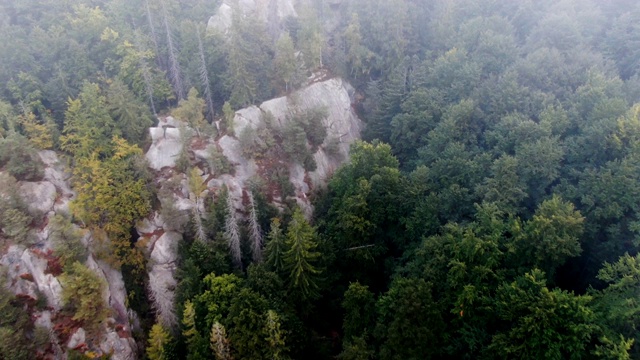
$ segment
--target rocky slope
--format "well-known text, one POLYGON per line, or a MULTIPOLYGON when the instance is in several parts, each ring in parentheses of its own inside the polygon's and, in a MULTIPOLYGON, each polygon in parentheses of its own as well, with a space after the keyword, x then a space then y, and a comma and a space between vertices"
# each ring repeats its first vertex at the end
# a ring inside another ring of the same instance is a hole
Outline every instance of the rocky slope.
MULTIPOLYGON (((70 175, 67 168, 54 151, 43 151, 38 154, 45 165, 44 178, 37 182, 19 182, 20 194, 29 207, 31 215, 41 219, 42 226, 31 228, 28 236, 30 246, 16 244, 8 246, 0 258, 0 265, 6 270, 8 279, 7 287, 28 305, 44 301, 44 306, 29 306, 31 316, 36 325, 47 330, 49 334, 50 347, 43 350, 41 355, 46 358, 64 358, 67 349, 91 350, 97 354, 111 354, 112 359, 134 359, 137 352, 136 344, 130 334, 130 313, 125 304, 126 292, 121 273, 102 261, 96 259, 90 253, 85 264, 108 285, 103 291, 103 298, 112 310, 112 314, 97 336, 88 337, 86 331, 61 312, 62 306, 62 286, 58 276, 61 270, 57 268, 57 258, 52 255, 54 247, 50 237, 51 229, 50 222, 55 215, 68 214, 70 202, 75 195, 69 184, 70 175)), ((86 247, 94 240, 86 232, 83 242, 86 247)))
MULTIPOLYGON (((302 164, 294 162, 285 163, 288 173, 288 178, 294 190, 294 196, 289 196, 290 200, 294 200, 310 215, 312 211, 309 195, 318 188, 324 185, 331 174, 347 159, 350 145, 359 138, 362 125, 352 107, 353 88, 341 79, 332 79, 312 84, 286 97, 277 98, 236 112, 233 122, 234 134, 242 134, 247 127, 257 129, 269 126, 279 131, 291 124, 291 113, 323 108, 327 113, 321 124, 328 132, 323 144, 312 155, 317 167, 312 171, 306 171, 302 164), (336 143, 336 148, 328 151, 329 143, 336 143), (270 124, 264 123, 270 118, 270 124)), ((269 172, 269 167, 282 165, 283 159, 247 157, 238 138, 229 134, 221 134, 216 137, 201 139, 196 138, 189 142, 188 149, 191 164, 197 167, 207 188, 200 194, 194 194, 189 190, 187 174, 181 174, 174 168, 183 148, 182 132, 190 130, 177 120, 170 117, 161 120, 157 126, 149 130, 152 143, 146 154, 149 165, 156 173, 159 192, 177 178, 181 189, 172 192, 173 196, 171 200, 179 211, 188 214, 203 203, 195 200, 216 195, 224 185, 232 198, 239 217, 246 215, 244 199, 251 181, 269 172), (218 174, 207 166, 212 147, 219 150, 233 166, 230 173, 218 174)), ((176 322, 172 307, 176 282, 174 277, 177 246, 183 235, 163 218, 160 209, 141 222, 137 228, 141 241, 145 241, 150 255, 149 268, 150 288, 160 320, 167 326, 176 322)), ((285 200, 275 188, 268 196, 277 207, 285 200)), ((168 199, 159 199, 165 205, 168 199)))
MULTIPOLYGON (((237 111, 233 120, 233 133, 221 131, 214 136, 204 135, 199 137, 181 121, 170 117, 160 119, 157 126, 149 129, 151 144, 146 153, 148 165, 155 175, 155 183, 158 189, 160 208, 138 223, 137 230, 147 249, 149 276, 149 296, 154 304, 158 320, 169 326, 175 324, 174 299, 177 246, 184 236, 174 219, 162 219, 167 206, 174 206, 176 217, 204 212, 203 199, 216 196, 222 187, 227 187, 239 219, 246 215, 246 195, 251 182, 258 178, 265 178, 276 167, 283 168, 293 191, 285 195, 274 186, 267 186, 267 198, 280 208, 287 202, 295 202, 310 215, 313 209, 309 197, 317 189, 325 185, 328 178, 347 159, 350 145, 359 138, 362 124, 352 108, 353 89, 339 78, 316 82, 290 95, 237 111), (306 145, 316 165, 313 171, 306 170, 302 164, 286 158, 281 151, 270 152, 269 156, 248 156, 238 135, 252 133, 258 142, 261 132, 254 133, 245 130, 271 128, 273 132, 284 132, 293 120, 291 114, 322 108, 324 115, 317 125, 327 130, 324 140, 319 146, 306 145), (202 193, 195 194, 189 186, 188 175, 178 171, 175 165, 182 153, 187 154, 190 167, 198 170, 204 186, 202 193), (211 152, 221 154, 230 168, 222 172, 211 165, 211 152)), ((71 173, 54 151, 43 151, 38 154, 45 165, 44 178, 36 182, 18 181, 20 195, 29 206, 29 213, 41 220, 29 230, 27 245, 10 244, 0 250, 0 266, 7 271, 7 287, 27 303, 34 323, 48 331, 51 345, 40 354, 45 358, 65 358, 69 348, 98 354, 109 354, 114 360, 138 358, 141 352, 131 335, 137 316, 126 305, 127 295, 121 273, 89 252, 85 265, 107 284, 103 292, 104 300, 112 310, 111 318, 92 336, 63 312, 61 273, 55 256, 51 222, 56 215, 69 214, 69 206, 75 195, 70 183, 71 173)), ((90 232, 84 232, 83 246, 91 250, 93 241, 90 232)))

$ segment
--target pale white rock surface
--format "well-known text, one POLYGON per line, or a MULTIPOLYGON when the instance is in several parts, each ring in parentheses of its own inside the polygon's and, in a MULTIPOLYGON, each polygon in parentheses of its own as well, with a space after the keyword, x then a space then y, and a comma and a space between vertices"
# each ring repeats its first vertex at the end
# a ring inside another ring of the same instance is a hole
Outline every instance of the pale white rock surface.
POLYGON ((67 348, 72 349, 73 349, 86 342, 86 333, 84 329, 82 328, 78 328, 70 338, 67 344, 67 348))
POLYGON ((113 360, 127 360, 136 359, 137 357, 136 351, 137 347, 133 339, 129 337, 122 338, 114 331, 110 331, 101 339, 100 348, 104 354, 111 354, 110 359, 113 360))
POLYGON ((176 128, 168 128, 156 127, 150 129, 150 135, 152 140, 152 144, 146 154, 146 158, 148 161, 150 167, 155 170, 160 170, 165 167, 171 167, 175 166, 178 156, 182 150, 183 145, 180 134, 180 129, 176 128))
POLYGON ((39 182, 22 182, 20 185, 20 193, 23 199, 28 206, 29 210, 32 215, 36 215, 46 213, 53 209, 54 202, 57 195, 56 187, 51 183, 47 181, 43 181, 39 182))

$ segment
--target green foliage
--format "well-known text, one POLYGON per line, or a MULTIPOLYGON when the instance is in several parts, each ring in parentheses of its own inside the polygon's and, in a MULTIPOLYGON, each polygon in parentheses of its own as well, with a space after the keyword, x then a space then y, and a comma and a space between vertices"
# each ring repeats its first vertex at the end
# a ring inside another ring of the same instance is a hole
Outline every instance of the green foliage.
POLYGON ((44 164, 34 147, 28 142, 26 138, 16 133, 11 133, 5 138, 0 139, 0 166, 12 176, 19 180, 32 181, 40 181, 44 176, 44 164))
POLYGON ((584 219, 572 204, 561 200, 558 196, 554 196, 552 199, 542 202, 536 211, 532 219, 524 225, 524 236, 521 241, 521 251, 532 267, 536 267, 553 274, 556 268, 562 265, 568 258, 580 255, 581 251, 579 239, 583 232, 584 219))
MULTIPOLYGON (((0 358, 9 360, 10 359, 22 360, 31 359, 35 356, 35 344, 32 337, 33 325, 29 318, 29 314, 26 310, 9 290, 4 286, 0 286, 0 310, 3 315, 0 321, 0 358)), ((0 273, 0 283, 5 284, 7 279, 3 268, 0 273)))
MULTIPOLYGON (((609 285, 604 289, 594 293, 596 310, 598 315, 598 321, 605 330, 605 345, 616 347, 621 345, 629 350, 633 341, 632 354, 636 355, 640 352, 638 330, 638 321, 640 317, 640 305, 637 300, 639 295, 640 271, 640 255, 632 256, 625 254, 615 263, 605 263, 603 267, 598 274, 598 278, 609 285), (617 338, 616 334, 620 334, 620 343, 616 342, 617 338)), ((605 351, 604 347, 601 351, 605 351)))
POLYGON ((299 297, 301 301, 305 301, 315 298, 318 294, 319 287, 318 278, 323 270, 317 268, 316 264, 321 254, 316 251, 317 245, 317 235, 315 230, 307 221, 299 208, 294 211, 292 219, 288 226, 284 244, 284 252, 282 256, 282 263, 286 281, 293 294, 299 297))
POLYGON ((266 262, 272 270, 278 273, 284 273, 285 268, 284 259, 284 255, 286 250, 285 237, 282 230, 280 221, 277 217, 271 220, 270 231, 267 236, 266 249, 265 247, 266 262))
POLYGON ((223 153, 216 147, 211 147, 208 156, 208 162, 210 173, 217 176, 230 173, 233 171, 233 166, 223 153))
POLYGON ((439 356, 442 350, 442 329, 444 329, 444 322, 441 315, 438 311, 431 292, 431 285, 420 279, 406 279, 400 278, 393 282, 388 292, 380 297, 376 306, 378 314, 378 323, 376 329, 376 336, 381 345, 379 359, 427 359, 439 356))
POLYGON ((59 215, 57 215, 48 221, 50 221, 50 239, 54 245, 54 255, 60 258, 61 264, 66 267, 71 265, 76 262, 85 262, 87 255, 87 250, 82 241, 84 235, 80 229, 74 227, 69 218, 59 215))
POLYGON ((198 97, 199 93, 195 88, 190 88, 187 99, 183 100, 180 100, 178 108, 173 111, 173 115, 177 118, 183 121, 190 127, 196 130, 198 137, 206 124, 206 120, 204 116, 205 100, 198 97))
POLYGON ((74 320, 82 321, 84 327, 89 330, 96 330, 99 325, 106 319, 110 312, 108 305, 104 303, 103 296, 104 289, 106 285, 93 271, 81 263, 76 261, 70 266, 68 271, 63 274, 61 278, 61 282, 63 286, 62 299, 66 307, 72 311, 74 320))
POLYGON ((151 114, 147 106, 140 102, 123 82, 119 80, 114 80, 109 86, 106 95, 107 105, 111 116, 115 121, 118 128, 123 137, 130 143, 141 144, 143 140, 148 128, 153 125, 151 114))
POLYGON ((166 354, 165 347, 172 341, 171 336, 167 330, 163 328, 161 324, 154 324, 149 334, 149 345, 146 350, 147 356, 149 360, 165 360, 168 358, 166 354))
POLYGON ((545 274, 539 270, 533 270, 510 284, 504 284, 498 290, 495 304, 497 317, 506 324, 506 329, 494 335, 490 348, 499 358, 550 359, 579 359, 586 356, 591 336, 597 330, 594 321, 594 312, 588 306, 591 301, 591 296, 579 296, 560 290, 550 290, 545 287, 545 274))
POLYGON ((346 342, 354 341, 358 344, 368 334, 372 334, 375 323, 375 302, 373 293, 370 292, 367 286, 364 286, 356 282, 350 284, 348 290, 345 292, 342 306, 345 311, 343 325, 344 337, 346 342), (354 339, 360 338, 359 341, 354 339))
POLYGON ((289 86, 294 78, 298 66, 293 42, 289 33, 286 32, 281 35, 276 44, 276 51, 273 63, 273 75, 276 82, 283 83, 285 84, 285 91, 289 91, 289 86))
POLYGON ((266 341, 268 346, 267 355, 268 358, 276 360, 284 360, 289 358, 286 354, 287 348, 285 343, 286 337, 286 331, 281 328, 280 318, 276 312, 272 310, 268 310, 266 314, 265 328, 264 331, 266 334, 266 341))

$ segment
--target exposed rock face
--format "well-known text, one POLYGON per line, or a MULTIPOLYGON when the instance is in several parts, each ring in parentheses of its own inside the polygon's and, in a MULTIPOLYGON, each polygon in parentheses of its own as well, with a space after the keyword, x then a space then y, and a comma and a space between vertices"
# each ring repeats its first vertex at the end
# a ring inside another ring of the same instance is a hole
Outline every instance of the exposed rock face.
MULTIPOLYGON (((327 136, 324 143, 313 156, 317 165, 317 170, 306 173, 300 164, 289 164, 290 181, 294 186, 298 202, 309 214, 311 210, 307 196, 313 189, 324 185, 331 174, 347 159, 350 146, 354 141, 360 138, 362 123, 353 110, 351 97, 354 91, 352 87, 344 81, 336 78, 310 85, 287 97, 276 98, 265 102, 260 105, 238 111, 234 119, 234 132, 239 135, 247 125, 257 129, 264 121, 263 115, 268 113, 272 115, 276 126, 283 130, 288 124, 291 112, 295 110, 303 111, 324 108, 327 112, 327 116, 321 124, 327 129, 327 136), (339 145, 337 156, 330 156, 325 150, 327 143, 333 139, 338 139, 339 145)), ((239 141, 225 134, 218 142, 226 157, 235 164, 236 176, 226 185, 232 189, 243 188, 247 180, 256 175, 256 163, 243 157, 239 141)))
MULTIPOLYGON (((347 160, 350 145, 359 138, 362 124, 352 108, 352 96, 354 91, 349 84, 340 79, 331 79, 308 86, 287 97, 283 97, 267 101, 258 106, 249 107, 236 112, 234 120, 234 134, 241 134, 247 126, 255 129, 266 126, 265 115, 273 114, 273 126, 281 130, 288 126, 292 112, 312 110, 319 108, 325 109, 327 115, 320 125, 327 129, 326 140, 313 155, 317 165, 316 171, 308 172, 299 163, 284 163, 289 172, 289 180, 293 186, 297 203, 311 216, 312 209, 308 196, 315 189, 324 186, 333 172, 347 160), (328 154, 326 150, 328 141, 337 141, 337 148, 334 154, 328 154)), ((224 135, 216 139, 200 139, 191 143, 188 150, 196 166, 200 166, 203 180, 208 188, 201 194, 193 194, 188 187, 185 174, 180 174, 170 167, 176 165, 174 159, 182 145, 175 143, 179 135, 165 138, 161 133, 163 125, 169 123, 177 127, 184 126, 171 117, 161 120, 159 126, 150 130, 153 143, 146 155, 152 169, 158 172, 157 185, 162 189, 169 187, 169 182, 174 182, 178 188, 170 191, 169 199, 160 199, 163 208, 171 202, 179 214, 193 214, 194 207, 203 212, 202 203, 197 204, 193 197, 216 196, 216 191, 226 185, 237 211, 241 214, 246 212, 243 200, 251 179, 261 174, 266 164, 244 156, 242 146, 236 136, 224 135), (233 167, 232 174, 213 174, 205 164, 213 147, 218 148, 233 167)), ((172 306, 175 295, 175 264, 177 257, 177 246, 183 236, 157 212, 139 223, 137 229, 142 241, 146 241, 149 258, 149 289, 159 320, 168 327, 175 325, 176 319, 172 306)), ((274 196, 273 200, 277 204, 284 199, 274 196)), ((287 159, 273 159, 282 163, 287 159)))
MULTIPOLYGON (((39 154, 45 165, 44 178, 41 182, 19 182, 21 196, 29 206, 29 211, 36 217, 43 217, 42 226, 29 230, 29 238, 34 246, 12 245, 0 258, 0 265, 7 269, 8 283, 0 286, 6 286, 17 295, 34 299, 42 297, 46 300, 47 310, 34 312, 33 317, 37 325, 52 330, 56 324, 53 315, 62 308, 62 285, 57 276, 56 270, 50 268, 50 261, 56 261, 53 251, 54 245, 49 236, 51 232, 50 221, 54 215, 69 213, 69 203, 76 196, 69 184, 71 175, 53 151, 41 151, 39 154)), ((126 292, 121 273, 103 262, 94 260, 93 256, 89 255, 86 265, 102 278, 107 286, 103 293, 104 299, 114 311, 114 318, 101 329, 102 341, 94 351, 98 350, 112 354, 112 359, 136 359, 136 344, 130 336, 120 336, 113 327, 113 324, 121 328, 120 334, 130 334, 129 315, 126 306, 126 292)), ((73 348, 85 342, 84 329, 78 328, 67 343, 68 348, 73 348)), ((85 246, 91 242, 90 233, 84 239, 85 246)))
POLYGON ((178 156, 182 150, 182 143, 180 133, 180 129, 167 127, 167 121, 159 123, 158 127, 150 129, 152 144, 147 153, 146 157, 151 168, 155 170, 160 170, 165 167, 174 167, 178 156))

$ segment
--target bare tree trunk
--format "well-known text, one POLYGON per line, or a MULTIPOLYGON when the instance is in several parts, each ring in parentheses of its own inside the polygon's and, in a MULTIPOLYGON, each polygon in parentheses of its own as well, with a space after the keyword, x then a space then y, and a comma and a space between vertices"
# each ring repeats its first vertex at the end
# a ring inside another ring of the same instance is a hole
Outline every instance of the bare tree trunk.
POLYGON ((252 250, 252 255, 253 261, 257 263, 262 261, 262 251, 263 237, 262 230, 258 221, 257 214, 257 210, 255 204, 253 193, 249 191, 250 210, 249 223, 249 234, 251 242, 252 250))
POLYGON ((236 210, 234 204, 232 194, 229 190, 227 200, 227 216, 225 222, 225 236, 229 244, 230 252, 235 266, 241 269, 242 268, 240 238, 238 223, 236 215, 236 210))
MULTIPOLYGON (((145 84, 145 86, 149 100, 150 106, 155 117, 157 117, 157 113, 154 101, 153 92, 154 94, 153 83, 148 65, 145 61, 144 58, 140 56, 139 59, 139 64, 145 84)), ((134 39, 135 44, 137 51, 141 52, 143 51, 142 47, 140 43, 139 35, 140 34, 136 33, 134 39)))
POLYGON ((146 11, 147 19, 152 37, 152 40, 154 44, 156 57, 157 59, 159 56, 159 48, 158 43, 157 34, 153 21, 149 4, 149 0, 145 0, 145 7, 146 11))
POLYGON ((214 109, 208 73, 201 35, 199 30, 196 29, 199 48, 201 64, 200 69, 200 79, 203 86, 204 96, 207 106, 207 112, 209 116, 209 122, 212 123, 214 118, 214 109))
POLYGON ((176 95, 179 101, 185 99, 185 91, 183 86, 181 73, 180 66, 178 60, 177 50, 174 45, 173 38, 169 24, 168 16, 165 4, 163 0, 161 0, 162 10, 163 19, 167 38, 167 42, 169 53, 169 72, 176 95))

